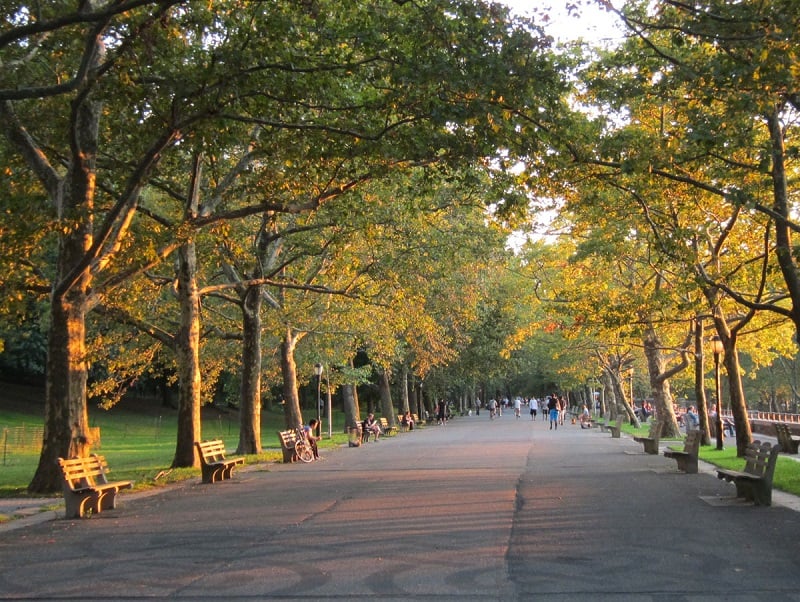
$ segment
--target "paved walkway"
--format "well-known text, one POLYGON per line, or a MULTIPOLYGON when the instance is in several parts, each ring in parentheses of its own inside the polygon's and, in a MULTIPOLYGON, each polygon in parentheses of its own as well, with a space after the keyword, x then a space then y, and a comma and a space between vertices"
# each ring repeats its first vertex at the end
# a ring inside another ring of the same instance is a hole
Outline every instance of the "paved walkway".
POLYGON ((134 600, 178 598, 193 600, 527 600, 746 601, 774 599, 800 600, 800 523, 791 496, 776 495, 776 505, 765 509, 728 502, 735 488, 709 474, 677 474, 674 461, 641 453, 641 444, 569 425, 550 432, 546 422, 506 417, 492 422, 484 415, 458 419, 443 427, 432 426, 355 449, 343 448, 329 452, 325 461, 308 465, 266 465, 236 473, 233 480, 205 486, 197 479, 153 493, 124 495, 118 508, 85 520, 48 520, 0 533, 0 599, 61 600, 134 600))

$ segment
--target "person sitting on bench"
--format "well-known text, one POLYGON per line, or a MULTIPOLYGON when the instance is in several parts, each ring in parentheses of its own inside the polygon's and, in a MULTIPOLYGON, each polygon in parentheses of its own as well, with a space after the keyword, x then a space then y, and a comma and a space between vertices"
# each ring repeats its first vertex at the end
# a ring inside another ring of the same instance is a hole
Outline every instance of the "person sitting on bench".
POLYGON ((366 439, 368 439, 370 433, 373 434, 375 441, 379 440, 381 432, 380 424, 378 422, 375 418, 373 413, 369 413, 367 418, 363 424, 363 430, 365 434, 366 439))
POLYGON ((317 441, 322 438, 315 435, 318 425, 318 421, 315 419, 311 419, 308 424, 303 430, 305 434, 307 440, 313 452, 314 459, 320 459, 318 450, 317 441))
POLYGON ((580 417, 580 425, 582 429, 586 429, 591 428, 591 418, 590 413, 588 408, 584 403, 582 413, 580 417))

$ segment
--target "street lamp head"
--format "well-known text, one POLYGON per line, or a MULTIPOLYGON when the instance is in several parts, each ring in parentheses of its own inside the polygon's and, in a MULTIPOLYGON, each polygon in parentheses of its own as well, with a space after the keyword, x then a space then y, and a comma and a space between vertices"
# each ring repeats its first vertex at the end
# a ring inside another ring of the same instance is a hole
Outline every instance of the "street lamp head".
POLYGON ((321 376, 322 372, 323 373, 324 369, 323 365, 320 363, 316 363, 314 367, 314 372, 316 376, 321 376))
POLYGON ((714 356, 718 356, 724 352, 724 347, 721 338, 716 334, 712 339, 712 349, 714 356))

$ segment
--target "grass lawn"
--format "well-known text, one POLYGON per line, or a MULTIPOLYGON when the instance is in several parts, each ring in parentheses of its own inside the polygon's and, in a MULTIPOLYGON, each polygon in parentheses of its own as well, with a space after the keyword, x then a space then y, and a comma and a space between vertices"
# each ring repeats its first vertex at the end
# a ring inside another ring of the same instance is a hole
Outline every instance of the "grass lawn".
MULTIPOLYGON (((778 458, 773 479, 773 488, 789 493, 800 496, 800 462, 781 453, 778 458)), ((710 446, 701 446, 699 453, 699 459, 721 468, 741 470, 744 466, 744 459, 736 456, 736 446, 734 440, 729 440, 723 450, 717 450, 715 444, 710 446)), ((647 436, 649 429, 649 425, 636 429, 627 424, 623 424, 622 431, 639 436, 647 436)), ((682 440, 664 441, 677 449, 682 449, 682 440)), ((754 437, 758 439, 757 433, 754 437)))
MULTIPOLYGON (((93 449, 106 457, 114 480, 133 480, 137 490, 200 475, 200 469, 169 469, 175 452, 178 413, 151 400, 127 400, 111 410, 90 409, 90 425, 100 428, 100 444, 93 449)), ((43 424, 42 394, 40 390, 4 384, 0 403, 0 497, 18 497, 27 495, 25 491, 36 469, 39 459, 39 445, 16 445, 14 434, 23 431, 27 433, 43 424)), ((238 443, 239 421, 238 412, 204 408, 202 416, 202 439, 223 439, 228 450, 234 450, 238 443)), ((283 459, 276 431, 284 429, 283 413, 280 408, 262 413, 262 454, 246 457, 246 463, 275 462, 283 459)), ((343 432, 344 416, 334 415, 333 439, 320 441, 320 448, 346 443, 347 437, 343 432)))

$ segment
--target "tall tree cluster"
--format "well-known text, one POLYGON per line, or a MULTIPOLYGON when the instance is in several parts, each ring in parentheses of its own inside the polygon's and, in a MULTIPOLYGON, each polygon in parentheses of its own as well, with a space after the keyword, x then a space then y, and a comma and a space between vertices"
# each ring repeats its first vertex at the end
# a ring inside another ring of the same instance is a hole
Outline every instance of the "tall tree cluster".
POLYGON ((720 337, 739 449, 749 441, 740 352, 757 368, 788 352, 787 322, 800 331, 795 215, 798 19, 792 2, 629 2, 615 9, 630 34, 618 47, 556 50, 535 23, 482 0, 248 2, 108 1, 2 3, 0 102, 2 319, 7 331, 30 319, 46 332, 45 438, 31 492, 50 492, 59 487, 55 458, 89 452, 88 399, 97 397, 110 406, 140 374, 169 371, 179 385, 178 430, 173 466, 195 465, 194 442, 201 438, 200 408, 222 373, 236 373, 240 395, 239 453, 259 453, 263 381, 281 381, 287 427, 302 421, 298 388, 316 363, 338 367, 351 421, 355 414, 356 354, 367 354, 376 368, 386 411, 393 409, 385 390, 393 376, 402 381, 404 410, 424 380, 432 396, 452 393, 471 403, 479 396, 606 387, 613 410, 635 419, 631 398, 635 373, 664 418, 665 435, 676 432, 671 382, 694 383, 699 403, 704 392, 704 354, 710 332, 720 337), (512 253, 504 244, 509 231, 532 223, 542 209, 555 212, 550 238, 533 238, 512 253))
MULTIPOLYGON (((469 211, 484 215, 487 203, 508 215, 519 198, 500 164, 541 144, 537 129, 561 106, 564 89, 544 35, 498 6, 472 1, 341 3, 323 0, 299 3, 221 2, 205 5, 179 1, 4 4, 0 40, 0 122, 5 188, 3 287, 24 299, 46 299, 47 359, 45 438, 39 466, 29 488, 36 493, 58 488, 55 457, 88 453, 87 382, 93 350, 104 347, 110 356, 126 353, 119 331, 147 336, 149 349, 170 356, 180 385, 178 438, 174 466, 195 464, 193 442, 199 438, 204 369, 215 356, 237 353, 247 368, 241 390, 249 418, 239 442, 243 451, 257 450, 258 381, 266 338, 277 347, 289 422, 298 419, 295 353, 310 333, 334 331, 328 315, 357 314, 348 303, 395 310, 401 305, 427 316, 423 291, 412 289, 399 260, 369 246, 376 225, 357 216, 373 212, 379 200, 400 207, 391 217, 372 214, 386 233, 423 213, 460 206, 462 216, 449 221, 432 220, 411 253, 424 262, 449 229, 483 226, 469 211), (428 192, 458 180, 464 185, 445 198, 428 192), (398 174, 419 172, 419 186, 406 187, 398 174), (539 115, 535 124, 519 115, 539 115)), ((417 325, 396 321, 383 338, 399 341, 417 325)), ((350 351, 378 333, 351 329, 350 351)))

